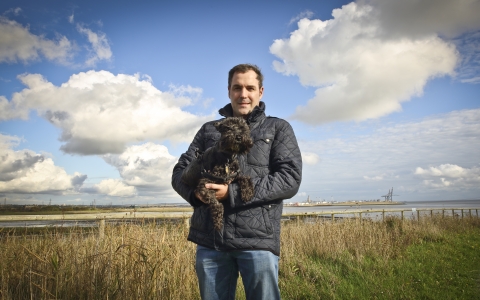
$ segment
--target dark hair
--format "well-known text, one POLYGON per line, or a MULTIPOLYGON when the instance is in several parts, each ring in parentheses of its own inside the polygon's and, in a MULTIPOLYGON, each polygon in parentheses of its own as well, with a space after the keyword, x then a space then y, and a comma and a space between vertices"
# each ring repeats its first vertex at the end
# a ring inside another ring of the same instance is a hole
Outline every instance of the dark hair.
POLYGON ((235 73, 245 73, 251 70, 253 70, 257 75, 256 79, 258 80, 260 89, 263 85, 263 75, 259 67, 255 65, 251 64, 240 64, 235 66, 229 71, 228 78, 228 89, 230 89, 232 79, 235 73))

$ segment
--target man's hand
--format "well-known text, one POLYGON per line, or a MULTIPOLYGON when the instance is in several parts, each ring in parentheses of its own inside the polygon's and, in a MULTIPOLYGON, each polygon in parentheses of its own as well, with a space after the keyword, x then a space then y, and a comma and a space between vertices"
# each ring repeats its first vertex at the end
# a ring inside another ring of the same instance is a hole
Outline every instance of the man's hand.
MULTIPOLYGON (((228 198, 228 185, 226 184, 219 184, 207 183, 209 184, 205 184, 205 186, 207 189, 211 189, 216 191, 215 195, 217 200, 220 201, 222 201, 228 198)), ((200 200, 205 203, 205 202, 199 194, 195 193, 196 197, 200 200)))

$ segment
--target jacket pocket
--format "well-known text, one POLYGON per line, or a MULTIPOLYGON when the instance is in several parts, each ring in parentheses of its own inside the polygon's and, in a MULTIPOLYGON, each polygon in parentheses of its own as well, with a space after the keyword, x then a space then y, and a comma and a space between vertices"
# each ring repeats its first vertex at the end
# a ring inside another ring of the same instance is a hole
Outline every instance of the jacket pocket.
POLYGON ((211 231, 213 228, 211 217, 210 208, 206 205, 202 205, 202 206, 195 208, 194 212, 191 218, 191 228, 201 232, 207 233, 211 231))
POLYGON ((247 163, 251 165, 260 166, 269 166, 270 151, 274 140, 274 134, 265 132, 260 132, 252 137, 254 144, 247 156, 247 163))
POLYGON ((263 206, 242 210, 236 213, 236 217, 235 238, 271 238, 273 234, 273 228, 272 223, 269 216, 268 209, 263 206))

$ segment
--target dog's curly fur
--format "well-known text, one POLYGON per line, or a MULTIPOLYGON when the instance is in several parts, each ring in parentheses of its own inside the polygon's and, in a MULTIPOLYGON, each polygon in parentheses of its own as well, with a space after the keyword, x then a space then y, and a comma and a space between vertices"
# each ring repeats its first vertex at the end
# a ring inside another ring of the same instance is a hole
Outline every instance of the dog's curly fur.
POLYGON ((237 155, 247 154, 253 145, 253 142, 250 136, 250 131, 249 127, 243 118, 230 117, 214 123, 215 128, 222 134, 213 151, 209 156, 205 151, 204 155, 210 157, 203 157, 203 168, 202 177, 196 186, 195 193, 201 196, 205 202, 209 205, 215 230, 221 231, 223 227, 223 217, 224 209, 222 203, 217 200, 215 194, 215 190, 205 188, 205 183, 228 184, 234 181, 238 183, 242 201, 247 202, 251 200, 254 193, 253 184, 251 178, 242 174, 238 162, 237 155))

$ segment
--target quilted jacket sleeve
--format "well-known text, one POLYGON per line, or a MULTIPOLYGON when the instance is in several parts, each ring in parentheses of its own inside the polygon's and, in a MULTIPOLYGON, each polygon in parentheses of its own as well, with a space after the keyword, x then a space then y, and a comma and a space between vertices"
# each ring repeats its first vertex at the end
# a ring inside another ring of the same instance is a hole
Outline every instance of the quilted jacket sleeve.
POLYGON ((187 166, 195 157, 195 149, 199 149, 200 151, 204 151, 203 134, 205 129, 204 125, 197 133, 193 141, 186 152, 182 154, 177 163, 174 167, 172 175, 172 186, 177 193, 194 207, 198 207, 205 204, 195 197, 194 192, 194 188, 190 187, 182 181, 182 175, 184 170, 187 166))
POLYGON ((300 186, 302 174, 302 160, 301 155, 293 129, 289 123, 281 119, 277 119, 275 125, 275 135, 270 154, 270 170, 269 174, 263 177, 252 178, 255 190, 253 199, 247 203, 243 203, 241 199, 238 184, 234 183, 230 184, 229 189, 230 206, 237 207, 255 205, 261 205, 266 202, 280 200, 288 199, 292 197, 297 193, 300 186))

